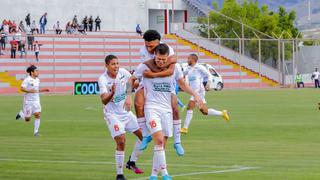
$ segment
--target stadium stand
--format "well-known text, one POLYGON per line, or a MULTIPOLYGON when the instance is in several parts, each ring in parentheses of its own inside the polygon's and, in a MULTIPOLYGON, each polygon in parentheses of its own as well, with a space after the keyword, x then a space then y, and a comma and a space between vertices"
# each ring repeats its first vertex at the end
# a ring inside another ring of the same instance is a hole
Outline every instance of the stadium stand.
MULTIPOLYGON (((17 51, 17 59, 10 59, 10 49, 7 48, 4 52, 6 54, 0 56, 0 93, 8 93, 17 92, 22 79, 26 77, 25 68, 31 64, 39 66, 41 83, 43 87, 50 88, 51 92, 60 93, 73 93, 73 86, 75 81, 96 81, 100 74, 104 71, 103 60, 106 55, 111 53, 119 57, 121 64, 129 70, 133 69, 140 63, 139 50, 144 44, 143 39, 134 32, 100 32, 87 35, 55 35, 54 33, 43 35, 36 35, 35 39, 41 44, 40 58, 39 62, 36 62, 34 52, 28 50, 26 58, 20 59, 17 51)), ((200 58, 200 62, 208 63, 214 66, 223 77, 225 88, 250 88, 269 87, 273 85, 272 83, 264 80, 260 83, 259 76, 247 69, 241 72, 241 79, 237 65, 230 63, 227 59, 223 58, 219 59, 217 55, 200 48, 196 48, 193 44, 187 43, 175 36, 168 35, 162 39, 174 48, 178 57, 178 62, 186 62, 187 56, 191 53, 199 53, 200 58)))

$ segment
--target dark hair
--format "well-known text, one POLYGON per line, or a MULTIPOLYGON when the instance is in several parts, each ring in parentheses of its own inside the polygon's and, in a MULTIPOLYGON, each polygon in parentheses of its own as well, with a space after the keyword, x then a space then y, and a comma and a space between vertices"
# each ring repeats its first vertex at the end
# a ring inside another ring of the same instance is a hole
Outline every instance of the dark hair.
POLYGON ((168 45, 164 44, 159 44, 155 49, 155 54, 166 55, 170 54, 169 53, 169 49, 168 45))
POLYGON ((38 68, 36 66, 32 65, 28 67, 26 71, 28 73, 31 75, 31 72, 33 72, 38 68))
POLYGON ((107 64, 111 63, 109 62, 114 59, 118 59, 117 56, 111 54, 105 57, 105 64, 109 65, 107 64))
POLYGON ((160 42, 161 38, 161 35, 155 30, 148 30, 144 33, 143 38, 144 40, 150 42, 150 41, 159 40, 160 42))
POLYGON ((193 53, 189 55, 189 56, 193 57, 197 62, 198 60, 198 56, 195 54, 193 53))

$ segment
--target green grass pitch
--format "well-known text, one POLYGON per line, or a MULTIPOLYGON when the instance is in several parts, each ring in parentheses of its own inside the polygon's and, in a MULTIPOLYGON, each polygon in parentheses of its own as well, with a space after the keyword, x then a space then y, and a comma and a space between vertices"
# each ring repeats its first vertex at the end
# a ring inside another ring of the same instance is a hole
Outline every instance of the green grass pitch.
MULTIPOLYGON (((320 111, 317 106, 320 101, 320 91, 315 89, 279 89, 277 90, 227 90, 207 93, 208 106, 218 109, 228 109, 231 117, 230 123, 226 123, 220 117, 206 117, 196 112, 187 135, 182 135, 182 140, 186 153, 184 157, 178 157, 173 149, 172 138, 168 143, 166 153, 169 173, 177 180, 299 180, 320 180, 320 111)), ((115 145, 103 120, 102 107, 98 96, 80 96, 44 95, 41 97, 42 113, 40 132, 42 137, 33 137, 33 121, 28 123, 14 120, 16 114, 22 106, 22 96, 0 96, 0 180, 110 180, 115 179, 114 153, 115 145)), ((146 179, 150 174, 152 159, 152 146, 149 147, 140 158, 138 164, 146 171, 141 176, 127 170, 123 170, 127 179, 146 179)), ((126 161, 130 154, 135 140, 132 134, 127 134, 126 161)), ((186 103, 188 99, 185 94, 180 94, 181 99, 186 103)), ((184 120, 185 112, 180 113, 184 120)))

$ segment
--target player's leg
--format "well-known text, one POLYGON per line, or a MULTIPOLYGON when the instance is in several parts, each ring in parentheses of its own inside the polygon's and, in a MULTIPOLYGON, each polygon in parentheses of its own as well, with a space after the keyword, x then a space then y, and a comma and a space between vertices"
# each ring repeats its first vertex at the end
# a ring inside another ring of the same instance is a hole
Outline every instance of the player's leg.
POLYGON ((34 136, 39 136, 40 135, 39 132, 40 124, 40 120, 41 112, 35 112, 34 115, 35 119, 34 124, 34 136))
POLYGON ((118 119, 122 118, 117 116, 118 115, 110 114, 105 114, 105 115, 104 119, 107 125, 111 135, 114 140, 115 140, 116 144, 115 158, 116 164, 116 169, 117 175, 116 179, 119 180, 125 180, 125 178, 123 174, 123 170, 125 153, 125 129, 125 125, 118 119))
POLYGON ((151 137, 147 127, 146 125, 146 121, 144 113, 144 92, 143 88, 140 88, 135 94, 134 104, 136 113, 137 119, 139 126, 140 127, 142 131, 143 139, 141 143, 140 149, 142 150, 146 149, 148 144, 152 139, 152 137, 151 137))
MULTIPOLYGON (((162 130, 162 126, 161 117, 163 114, 162 112, 155 110, 151 110, 147 109, 145 112, 147 123, 147 125, 152 135, 155 144, 154 147, 153 163, 152 170, 150 178, 151 180, 156 179, 159 172, 161 172, 163 178, 161 178, 167 180, 171 177, 168 174, 168 173, 166 165, 165 146, 165 135, 162 130)), ((172 113, 169 113, 171 121, 168 122, 169 126, 170 124, 172 128, 172 113)), ((171 132, 171 137, 172 135, 172 130, 171 132)))
POLYGON ((205 103, 204 106, 201 107, 200 110, 201 111, 203 115, 214 116, 219 116, 223 117, 225 121, 229 121, 230 120, 227 110, 224 110, 220 111, 212 108, 208 108, 206 105, 206 102, 203 95, 203 102, 205 103))
POLYGON ((191 98, 188 104, 187 111, 185 119, 183 128, 181 128, 181 133, 185 133, 184 134, 188 133, 188 129, 192 119, 193 115, 193 109, 195 108, 196 104, 194 100, 192 99, 191 98))
POLYGON ((177 155, 182 156, 184 155, 184 150, 181 143, 181 136, 180 132, 181 128, 181 120, 179 116, 178 103, 177 104, 178 99, 176 95, 174 94, 172 94, 171 102, 173 115, 173 129, 174 143, 174 147, 176 151, 177 155))
POLYGON ((133 151, 127 163, 126 164, 126 168, 133 171, 137 174, 142 174, 143 172, 144 171, 137 167, 136 162, 141 154, 142 154, 142 150, 140 150, 141 140, 143 139, 142 132, 137 122, 137 118, 135 116, 131 111, 129 114, 129 120, 127 124, 125 129, 130 132, 131 132, 136 135, 138 139, 137 140, 134 147, 133 151))
POLYGON ((40 121, 41 111, 41 106, 39 102, 35 102, 37 103, 32 104, 32 112, 34 112, 35 119, 34 124, 34 136, 39 136, 40 121))
POLYGON ((115 141, 117 146, 115 154, 116 168, 117 173, 116 180, 125 180, 125 178, 123 174, 124 159, 125 155, 125 134, 122 134, 115 137, 114 138, 115 141))

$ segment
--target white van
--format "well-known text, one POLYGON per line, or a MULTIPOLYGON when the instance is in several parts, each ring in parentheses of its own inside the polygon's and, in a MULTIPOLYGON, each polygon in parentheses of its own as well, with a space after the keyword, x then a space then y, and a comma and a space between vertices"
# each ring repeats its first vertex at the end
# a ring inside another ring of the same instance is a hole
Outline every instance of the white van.
MULTIPOLYGON (((211 90, 215 90, 218 91, 222 90, 224 86, 222 76, 214 69, 212 65, 204 63, 199 63, 199 64, 204 66, 211 73, 212 77, 211 82, 209 82, 209 87, 206 88, 207 91, 211 90)), ((180 65, 182 69, 183 73, 187 68, 188 66, 188 63, 180 63, 180 65)), ((205 87, 208 82, 208 81, 204 79, 204 85, 205 87)), ((186 77, 186 81, 188 80, 186 77)))

